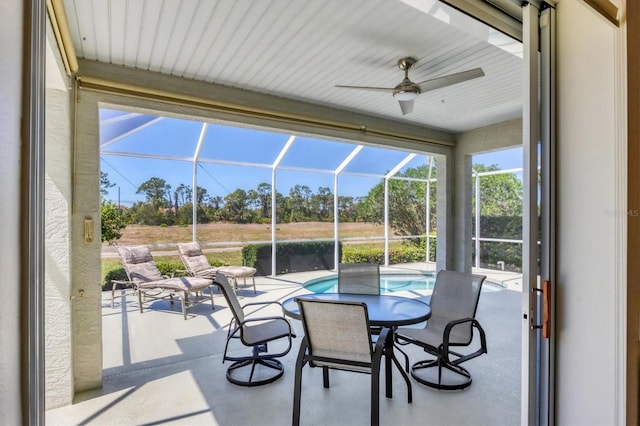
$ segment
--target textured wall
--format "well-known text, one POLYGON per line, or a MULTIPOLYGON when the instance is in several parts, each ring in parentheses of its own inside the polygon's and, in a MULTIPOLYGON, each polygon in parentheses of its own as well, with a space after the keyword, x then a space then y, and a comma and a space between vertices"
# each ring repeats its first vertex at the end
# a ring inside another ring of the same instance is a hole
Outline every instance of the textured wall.
POLYGON ((45 207, 46 211, 45 234, 46 257, 45 262, 45 313, 46 409, 71 404, 73 396, 73 385, 71 343, 71 309, 70 290, 71 284, 70 267, 71 167, 71 155, 69 97, 66 91, 47 89, 46 98, 46 162, 45 207))
POLYGON ((19 263, 20 259, 19 228, 21 223, 20 210, 20 132, 22 64, 22 41, 23 1, 0 1, 0 14, 2 21, 0 28, 0 94, 0 155, 2 161, 0 168, 0 198, 3 204, 0 210, 0 222, 3 227, 0 237, 0 262, 2 297, 3 306, 0 310, 0 425, 22 424, 20 390, 20 328, 19 313, 21 284, 19 263))
POLYGON ((73 368, 76 392, 102 387, 102 331, 100 278, 101 274, 101 240, 99 190, 99 170, 98 105, 91 93, 82 92, 79 96, 79 100, 76 106, 76 136, 73 165, 74 169, 73 177, 74 193, 71 227, 72 294, 78 296, 82 290, 85 296, 75 298, 72 308, 73 368), (93 224, 92 241, 86 242, 84 236, 85 219, 91 219, 93 224))

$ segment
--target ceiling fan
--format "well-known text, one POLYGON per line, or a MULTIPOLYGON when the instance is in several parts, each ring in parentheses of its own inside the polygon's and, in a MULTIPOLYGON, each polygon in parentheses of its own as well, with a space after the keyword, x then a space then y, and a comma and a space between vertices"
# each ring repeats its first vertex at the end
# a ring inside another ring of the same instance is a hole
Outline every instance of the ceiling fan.
POLYGON ((400 69, 404 71, 405 75, 404 79, 399 84, 392 88, 377 87, 357 86, 337 85, 334 87, 375 91, 391 92, 398 101, 403 115, 405 115, 413 111, 414 100, 419 94, 448 86, 480 77, 485 75, 481 67, 432 79, 417 83, 412 82, 407 75, 409 71, 417 61, 415 58, 407 57, 399 60, 397 64, 400 69))

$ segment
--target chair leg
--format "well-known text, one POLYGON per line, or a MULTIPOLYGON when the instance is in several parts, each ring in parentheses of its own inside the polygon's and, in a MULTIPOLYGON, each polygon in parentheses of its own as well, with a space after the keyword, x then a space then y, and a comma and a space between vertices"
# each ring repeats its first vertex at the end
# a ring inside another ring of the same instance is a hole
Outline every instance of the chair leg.
POLYGON ((413 364, 411 368, 411 376, 420 383, 429 387, 441 390, 460 390, 465 389, 471 385, 472 381, 471 374, 464 368, 459 365, 455 365, 446 361, 445 359, 439 357, 435 359, 419 361, 413 364), (419 370, 424 370, 437 367, 437 373, 432 373, 432 375, 418 375, 419 370), (456 375, 457 380, 451 380, 449 375, 447 379, 443 380, 443 369, 450 371, 456 375))
POLYGON ((325 366, 322 367, 323 375, 323 386, 324 388, 328 388, 330 387, 329 378, 329 368, 325 366))
POLYGON ((250 277, 252 278, 253 286, 254 290, 254 294, 257 294, 255 279, 255 276, 250 277))
POLYGON ((184 320, 188 319, 187 318, 186 308, 188 303, 188 291, 183 291, 182 307, 182 311, 184 320))
POLYGON ((138 297, 140 312, 143 313, 142 296, 142 290, 138 289, 137 291, 138 293, 138 297))
POLYGON ((372 370, 371 375, 371 426, 378 426, 379 424, 379 370, 377 372, 372 370))
POLYGON ((301 391, 302 383, 302 369, 305 363, 304 359, 307 346, 306 337, 301 344, 296 362, 295 370, 294 385, 293 411, 292 418, 292 426, 299 426, 300 422, 301 391))
POLYGON ((211 300, 212 309, 215 310, 214 300, 213 296, 213 292, 211 287, 209 287, 209 291, 211 300))

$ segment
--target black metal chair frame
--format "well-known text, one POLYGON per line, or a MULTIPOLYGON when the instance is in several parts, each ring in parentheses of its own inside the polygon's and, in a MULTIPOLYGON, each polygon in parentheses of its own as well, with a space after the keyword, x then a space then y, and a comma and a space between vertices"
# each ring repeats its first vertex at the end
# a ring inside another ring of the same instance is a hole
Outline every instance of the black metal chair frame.
POLYGON ((232 360, 232 364, 228 367, 226 375, 228 381, 239 386, 252 387, 271 383, 279 379, 284 374, 284 368, 282 364, 277 358, 284 356, 289 352, 292 346, 292 340, 295 336, 291 329, 290 323, 283 316, 266 316, 246 318, 240 318, 240 313, 236 312, 236 306, 243 311, 242 316, 246 307, 255 306, 282 305, 276 301, 248 303, 240 306, 236 296, 224 274, 219 273, 214 282, 221 290, 233 314, 228 330, 223 357, 223 362, 232 360), (266 321, 282 321, 286 326, 286 332, 274 334, 266 334, 263 339, 248 341, 245 337, 245 327, 261 327, 260 323, 264 323, 266 321), (251 356, 227 356, 229 344, 232 339, 240 339, 243 345, 252 348, 251 356), (275 353, 268 353, 268 342, 287 337, 288 344, 285 350, 275 353), (273 370, 274 373, 261 380, 254 380, 255 369, 258 364, 273 370), (249 379, 245 380, 235 376, 243 368, 250 368, 249 379))

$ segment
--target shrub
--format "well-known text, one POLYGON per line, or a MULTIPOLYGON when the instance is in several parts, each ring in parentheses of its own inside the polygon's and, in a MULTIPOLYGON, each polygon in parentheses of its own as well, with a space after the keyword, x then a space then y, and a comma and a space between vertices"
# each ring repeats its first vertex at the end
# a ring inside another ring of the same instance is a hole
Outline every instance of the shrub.
MULTIPOLYGON (((335 244, 331 241, 314 241, 312 242, 278 243, 276 246, 276 264, 277 274, 317 270, 330 270, 334 268, 334 258, 335 244)), ((257 275, 268 275, 272 274, 271 267, 272 248, 271 244, 257 244, 243 247, 242 253, 244 265, 257 268, 257 275)), ((339 251, 343 247, 340 244, 339 251)))
MULTIPOLYGON (((346 263, 373 263, 384 264, 384 250, 380 248, 362 247, 355 245, 344 247, 342 255, 341 262, 346 263)), ((394 248, 389 250, 389 263, 393 264, 419 262, 425 261, 425 252, 423 248, 407 245, 400 248, 394 248)))

